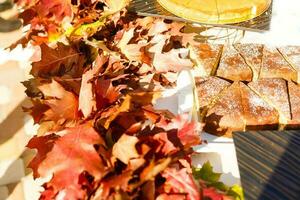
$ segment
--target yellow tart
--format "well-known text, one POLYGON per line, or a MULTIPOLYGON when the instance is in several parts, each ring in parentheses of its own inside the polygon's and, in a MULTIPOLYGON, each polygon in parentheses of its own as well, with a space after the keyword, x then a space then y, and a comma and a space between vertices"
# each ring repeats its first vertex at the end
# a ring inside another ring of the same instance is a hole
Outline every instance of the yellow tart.
POLYGON ((157 0, 165 9, 174 14, 185 19, 198 22, 214 24, 223 24, 236 23, 252 19, 260 15, 266 11, 269 7, 271 3, 271 0, 157 0))

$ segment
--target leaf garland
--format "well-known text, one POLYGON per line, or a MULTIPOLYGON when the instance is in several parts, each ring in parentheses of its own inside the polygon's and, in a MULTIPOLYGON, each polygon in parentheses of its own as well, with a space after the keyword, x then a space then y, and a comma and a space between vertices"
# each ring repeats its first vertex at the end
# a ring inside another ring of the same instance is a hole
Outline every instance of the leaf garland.
POLYGON ((37 149, 37 154, 30 163, 35 178, 40 177, 52 176, 51 180, 43 185, 44 189, 39 199, 64 199, 68 200, 87 199, 95 200, 142 199, 150 200, 181 199, 193 200, 210 199, 242 199, 240 188, 236 186, 230 188, 219 182, 220 174, 213 173, 210 164, 205 164, 202 169, 191 168, 192 147, 201 143, 198 133, 200 128, 197 123, 189 122, 186 115, 176 116, 167 111, 155 110, 153 105, 165 88, 174 86, 178 71, 194 67, 189 55, 188 46, 198 44, 193 39, 195 34, 181 32, 186 27, 184 23, 166 21, 149 17, 139 18, 133 13, 127 12, 125 8, 131 1, 101 0, 65 0, 61 1, 39 0, 16 0, 19 6, 24 7, 20 17, 31 27, 25 38, 17 41, 25 47, 28 43, 40 46, 41 61, 33 62, 31 73, 33 78, 24 82, 26 93, 31 99, 32 107, 24 108, 40 126, 37 136, 33 137, 27 146, 32 149, 37 149))

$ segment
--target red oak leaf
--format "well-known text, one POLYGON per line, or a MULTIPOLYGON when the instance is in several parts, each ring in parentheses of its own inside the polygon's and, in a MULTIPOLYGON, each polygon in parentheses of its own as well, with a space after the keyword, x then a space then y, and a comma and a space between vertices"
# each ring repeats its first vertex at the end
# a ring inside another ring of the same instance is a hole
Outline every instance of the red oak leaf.
POLYGON ((97 108, 100 109, 107 107, 109 105, 113 104, 114 102, 118 100, 121 95, 121 91, 127 87, 129 86, 123 85, 113 86, 112 81, 113 80, 109 79, 100 78, 96 80, 95 89, 96 96, 97 108))
POLYGON ((84 74, 83 73, 82 79, 81 86, 79 94, 79 111, 80 109, 82 113, 85 118, 86 118, 91 115, 90 114, 96 110, 96 103, 95 96, 93 90, 93 84, 89 81, 93 78, 95 69, 90 69, 92 70, 88 71, 84 74))
POLYGON ((162 176, 167 179, 166 180, 164 187, 166 193, 185 194, 186 194, 186 199, 189 200, 200 200, 201 198, 199 190, 191 174, 187 173, 186 169, 184 168, 180 170, 177 170, 173 168, 167 168, 162 174, 162 176))
POLYGON ((52 80, 52 82, 48 84, 44 84, 38 87, 41 91, 46 97, 48 99, 44 100, 45 105, 49 106, 51 108, 44 113, 46 121, 47 120, 59 121, 61 119, 73 120, 77 119, 78 115, 78 100, 76 96, 72 93, 68 91, 65 90, 59 83, 54 80, 52 80))
POLYGON ((172 49, 171 51, 164 53, 155 53, 153 60, 153 65, 155 68, 157 72, 177 72, 181 71, 185 69, 191 69, 193 66, 193 64, 191 60, 186 58, 188 54, 188 50, 183 48, 179 49, 172 49))
POLYGON ((163 194, 159 195, 156 199, 157 200, 186 200, 186 195, 174 194, 163 194))
POLYGON ((168 131, 172 131, 173 129, 173 132, 169 133, 169 140, 177 141, 174 139, 172 140, 172 138, 177 137, 179 140, 180 144, 175 143, 176 146, 181 146, 181 145, 186 148, 189 148, 195 145, 196 145, 200 144, 201 140, 197 128, 198 128, 196 123, 194 122, 188 122, 188 115, 180 115, 175 118, 170 121, 170 122, 164 119, 163 119, 159 122, 158 127, 161 127, 168 131), (178 130, 176 131, 174 133, 174 130, 178 130))
POLYGON ((153 180, 155 176, 156 176, 167 168, 171 161, 171 158, 167 157, 169 158, 160 159, 162 160, 154 161, 152 160, 149 165, 144 168, 140 175, 140 177, 142 181, 146 181, 153 180))
POLYGON ((153 107, 155 100, 161 96, 157 89, 162 90, 166 87, 174 86, 179 71, 193 67, 187 46, 192 43, 193 34, 182 33, 186 25, 149 17, 141 18, 123 9, 130 0, 32 0, 16 0, 24 6, 23 19, 31 27, 26 37, 22 42, 40 46, 41 61, 33 61, 32 75, 35 79, 25 83, 27 95, 33 99, 33 107, 27 110, 41 126, 39 132, 46 135, 32 138, 27 147, 38 150, 36 156, 28 165, 33 169, 34 177, 47 177, 52 174, 52 179, 45 184, 41 199, 49 200, 56 199, 72 200, 83 199, 102 200, 126 199, 131 200, 136 199, 159 200, 176 199, 200 200, 202 191, 209 197, 211 193, 198 188, 193 178, 189 159, 192 152, 191 147, 200 143, 196 124, 188 122, 185 116, 175 116, 165 111, 156 111, 153 107), (65 43, 54 42, 58 40, 65 43))
POLYGON ((147 181, 142 187, 142 197, 140 198, 147 200, 154 200, 155 198, 155 182, 153 181, 147 181))
POLYGON ((103 56, 98 56, 94 64, 91 69, 90 69, 82 75, 82 79, 80 91, 79 100, 79 110, 81 110, 84 116, 84 117, 88 117, 91 113, 95 111, 97 107, 95 91, 93 89, 94 84, 93 84, 92 80, 100 71, 103 65, 107 60, 107 58, 103 56))
POLYGON ((193 31, 190 33, 186 33, 182 30, 186 27, 186 23, 174 22, 170 24, 170 28, 168 33, 173 36, 180 37, 182 42, 181 42, 184 47, 187 47, 188 44, 193 45, 197 44, 198 43, 195 39, 195 36, 199 35, 199 33, 194 31, 193 31))
POLYGON ((108 129, 112 121, 116 119, 120 113, 127 112, 130 110, 131 104, 131 100, 132 100, 131 96, 127 95, 126 95, 123 101, 120 105, 114 106, 113 106, 109 108, 103 112, 101 113, 100 122, 104 128, 108 129))
POLYGON ((23 108, 24 111, 27 112, 33 117, 35 125, 36 124, 41 122, 44 116, 44 114, 49 108, 50 107, 46 105, 41 102, 40 100, 36 99, 37 100, 32 99, 31 101, 33 105, 31 108, 23 108))
POLYGON ((161 143, 161 148, 158 149, 158 150, 163 152, 165 155, 170 154, 174 152, 177 152, 178 151, 178 147, 177 149, 172 142, 168 139, 168 134, 167 132, 164 132, 156 134, 153 138, 161 143))
POLYGON ((82 185, 80 184, 79 177, 78 173, 68 169, 66 170, 62 170, 54 174, 51 180, 45 184, 44 185, 45 190, 41 193, 41 195, 40 199, 43 200, 63 199, 66 200, 84 199, 87 195, 87 191, 83 189, 82 185))
POLYGON ((214 188, 210 187, 212 188, 204 188, 202 189, 203 197, 211 200, 225 200, 224 197, 226 195, 218 193, 218 191, 214 188))
POLYGON ((170 128, 173 126, 174 126, 173 128, 177 128, 178 130, 178 131, 177 135, 181 142, 184 146, 191 147, 197 145, 199 145, 201 141, 199 134, 199 130, 197 130, 197 124, 193 122, 188 122, 187 117, 187 115, 182 115, 184 116, 179 116, 172 120, 173 123, 171 123, 169 128, 170 128))
POLYGON ((147 42, 142 40, 138 42, 133 44, 129 44, 130 40, 134 37, 134 33, 135 29, 133 28, 123 32, 123 35, 117 46, 121 49, 120 50, 126 57, 129 61, 136 61, 141 62, 143 57, 143 55, 141 51, 139 50, 143 47, 147 45, 147 42))
POLYGON ((151 36, 154 36, 158 34, 160 34, 164 32, 168 31, 169 27, 168 24, 167 24, 161 20, 157 19, 159 20, 155 20, 155 21, 152 25, 151 23, 151 28, 149 29, 149 33, 147 33, 151 36))
POLYGON ((40 0, 38 5, 36 9, 41 17, 54 17, 56 21, 61 21, 66 17, 72 17, 73 13, 72 12, 72 7, 71 0, 40 0))
POLYGON ((28 167, 32 168, 33 170, 34 177, 39 177, 38 169, 41 163, 46 159, 47 155, 47 153, 51 151, 53 147, 55 142, 59 137, 58 135, 52 134, 51 135, 47 135, 42 137, 33 137, 29 142, 27 145, 27 147, 32 148, 36 148, 38 151, 38 153, 35 157, 30 163, 28 167))
POLYGON ((47 77, 68 75, 72 77, 80 77, 83 72, 83 64, 84 60, 81 54, 71 46, 67 46, 61 43, 58 43, 56 48, 54 49, 50 47, 45 44, 41 44, 40 49, 41 47, 41 61, 32 63, 32 68, 31 73, 33 76, 47 78, 47 77))
POLYGON ((66 195, 79 195, 80 191, 76 194, 75 190, 80 188, 79 182, 79 178, 82 173, 86 172, 93 176, 95 181, 100 179, 107 173, 105 165, 95 149, 94 145, 105 145, 103 140, 90 124, 87 123, 76 127, 67 129, 56 134, 39 137, 35 137, 31 139, 27 147, 38 150, 36 157, 31 161, 29 165, 33 170, 35 178, 40 177, 44 177, 53 174, 53 178, 46 185, 46 190, 53 190, 55 195, 58 191, 66 193, 66 195))
POLYGON ((121 189, 124 191, 127 191, 128 183, 129 185, 129 180, 132 179, 132 171, 124 171, 126 172, 122 172, 122 174, 110 177, 108 179, 101 182, 101 186, 99 188, 96 192, 94 199, 105 200, 109 198, 111 190, 113 190, 117 191, 121 189))

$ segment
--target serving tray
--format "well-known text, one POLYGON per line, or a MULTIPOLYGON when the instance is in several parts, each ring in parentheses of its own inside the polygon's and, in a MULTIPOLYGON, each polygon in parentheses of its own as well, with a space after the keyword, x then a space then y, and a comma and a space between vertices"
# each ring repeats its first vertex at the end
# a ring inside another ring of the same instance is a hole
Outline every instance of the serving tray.
MULTIPOLYGON (((233 139, 224 137, 217 137, 207 133, 198 131, 204 143, 193 148, 197 153, 193 156, 192 160, 194 166, 200 167, 204 163, 208 161, 212 164, 216 172, 222 173, 221 181, 228 185, 240 184, 240 178, 233 139)), ((166 109, 176 115, 179 114, 188 114, 189 120, 192 121, 198 121, 195 117, 195 109, 193 109, 194 103, 193 84, 194 78, 189 70, 185 70, 180 72, 177 79, 177 87, 175 88, 165 90, 162 94, 162 97, 156 101, 154 105, 155 109, 160 109, 164 110, 166 109)))

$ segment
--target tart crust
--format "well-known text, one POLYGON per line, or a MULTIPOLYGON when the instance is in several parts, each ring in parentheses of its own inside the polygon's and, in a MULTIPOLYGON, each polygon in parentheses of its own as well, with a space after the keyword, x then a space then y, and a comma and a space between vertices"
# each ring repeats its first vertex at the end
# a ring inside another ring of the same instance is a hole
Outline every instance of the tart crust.
POLYGON ((219 1, 211 0, 157 0, 165 9, 174 14, 185 19, 198 22, 214 24, 218 24, 235 23, 245 21, 256 17, 260 15, 266 11, 269 7, 271 3, 271 0, 229 0, 217 0, 219 1))

